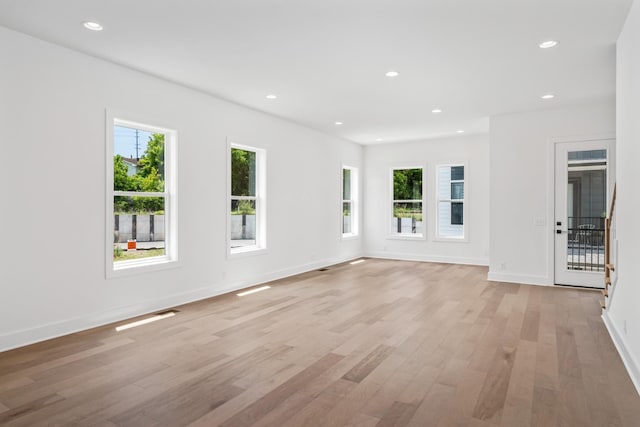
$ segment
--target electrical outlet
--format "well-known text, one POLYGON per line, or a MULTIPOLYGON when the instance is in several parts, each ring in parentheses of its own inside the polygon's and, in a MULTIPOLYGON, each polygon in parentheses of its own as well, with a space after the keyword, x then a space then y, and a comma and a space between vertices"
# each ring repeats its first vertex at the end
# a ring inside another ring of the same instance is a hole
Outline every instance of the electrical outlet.
POLYGON ((546 226, 546 218, 542 217, 536 217, 538 218, 534 218, 534 222, 535 226, 546 226))
POLYGON ((627 334, 627 323, 626 318, 623 323, 623 331, 626 336, 627 334))
POLYGON ((502 262, 500 265, 500 269, 504 271, 504 269, 505 271, 507 267, 507 263, 506 262, 502 262))

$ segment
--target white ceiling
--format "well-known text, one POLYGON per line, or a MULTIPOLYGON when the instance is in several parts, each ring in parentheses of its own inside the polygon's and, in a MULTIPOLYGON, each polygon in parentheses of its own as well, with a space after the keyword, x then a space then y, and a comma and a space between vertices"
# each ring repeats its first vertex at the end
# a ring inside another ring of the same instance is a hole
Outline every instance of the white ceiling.
POLYGON ((557 107, 615 95, 615 42, 633 0, 150 0, 0 0, 0 25, 125 65, 361 144, 414 140, 453 135, 461 128, 468 134, 487 132, 489 115, 557 107), (103 32, 89 32, 81 24, 88 20, 100 22, 105 28, 103 32), (542 50, 537 44, 548 39, 559 40, 558 47, 542 50), (400 72, 399 78, 388 78, 383 74, 391 69, 400 72), (544 101, 539 97, 548 92, 556 94, 556 99, 544 101), (264 98, 270 92, 279 96, 275 101, 264 98), (443 114, 431 114, 433 108, 442 108, 443 114))

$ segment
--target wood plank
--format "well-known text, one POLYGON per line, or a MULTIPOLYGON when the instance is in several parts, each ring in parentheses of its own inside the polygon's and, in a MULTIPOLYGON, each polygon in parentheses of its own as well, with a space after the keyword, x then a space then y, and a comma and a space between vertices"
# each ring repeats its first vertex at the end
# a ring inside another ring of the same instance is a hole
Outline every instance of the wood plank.
POLYGON ((122 427, 146 425, 142 420, 155 420, 165 425, 183 425, 195 420, 210 411, 215 409, 245 390, 227 383, 219 384, 202 379, 197 379, 170 389, 142 405, 136 406, 110 419, 114 423, 122 427))
POLYGON ((305 368, 292 364, 283 369, 274 373, 266 379, 255 384, 243 393, 216 408, 189 424, 189 426, 198 427, 218 426, 230 418, 239 413, 259 399, 263 397, 277 386, 282 384, 287 381, 293 376, 301 372, 305 368))
POLYGON ((17 420, 24 416, 40 410, 56 403, 64 400, 64 397, 56 394, 51 394, 9 409, 0 413, 0 425, 7 424, 12 421, 17 420))
POLYGON ((362 414, 358 413, 343 427, 374 427, 381 421, 377 418, 362 414))
POLYGON ((377 368, 382 361, 392 352, 392 348, 384 345, 380 345, 370 353, 348 372, 343 377, 343 379, 359 383, 376 368, 377 368))
POLYGON ((438 425, 440 420, 446 415, 449 401, 454 398, 456 390, 454 386, 449 386, 436 383, 431 388, 423 400, 414 413, 407 426, 420 427, 427 425, 438 425))
POLYGON ((501 347, 496 350, 493 362, 487 374, 487 378, 481 391, 480 396, 473 412, 473 417, 480 420, 489 421, 499 424, 504 406, 508 388, 516 353, 516 348, 501 347))
POLYGON ((558 399, 558 395, 556 391, 547 388, 535 386, 534 388, 532 405, 531 422, 531 427, 545 427, 558 425, 558 408, 559 404, 558 399))
POLYGON ((447 424, 458 425, 473 424, 475 419, 472 415, 486 379, 486 373, 480 372, 467 368, 461 373, 460 380, 456 388, 455 394, 449 403, 445 417, 442 419, 440 424, 447 424))
POLYGON ((535 342, 537 342, 538 338, 540 319, 540 298, 539 294, 540 290, 534 287, 530 291, 525 316, 523 322, 520 339, 535 342))
POLYGON ((330 353, 287 381, 274 389, 245 409, 221 424, 221 427, 232 426, 250 426, 276 407, 302 387, 303 385, 316 377, 333 365, 339 361, 344 357, 330 353))
MULTIPOLYGON (((318 420, 322 420, 323 416, 332 409, 357 386, 357 383, 341 379, 338 379, 327 387, 320 393, 317 394, 309 404, 302 408, 288 419, 283 421, 279 426, 286 427, 314 426, 318 424, 318 420)), ((359 413, 357 419, 362 419, 366 422, 371 422, 375 420, 374 425, 380 420, 366 415, 359 413)), ((350 422, 354 422, 353 418, 350 422)))
POLYGON ((525 340, 521 340, 518 345, 515 359, 507 392, 501 421, 501 425, 505 427, 528 427, 531 423, 532 406, 535 380, 535 374, 537 346, 532 342, 525 340))
POLYGON ((392 376, 405 359, 401 357, 393 354, 383 360, 377 369, 376 369, 369 374, 346 396, 330 411, 324 415, 320 425, 330 427, 347 423, 353 416, 353 414, 359 412, 368 402, 392 376))
POLYGON ((394 401, 390 408, 385 413, 378 423, 375 425, 378 427, 403 427, 407 425, 413 416, 418 406, 398 401, 394 401))

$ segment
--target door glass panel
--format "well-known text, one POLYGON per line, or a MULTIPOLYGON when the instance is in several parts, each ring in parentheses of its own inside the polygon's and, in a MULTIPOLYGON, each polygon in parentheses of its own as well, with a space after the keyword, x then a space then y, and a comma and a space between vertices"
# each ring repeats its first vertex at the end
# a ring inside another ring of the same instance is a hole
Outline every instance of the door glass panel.
POLYGON ((464 180, 464 166, 452 166, 451 169, 451 180, 464 180))
POLYGON ((464 183, 462 182, 454 182, 456 183, 451 183, 451 199, 456 200, 460 200, 464 199, 464 183))
POLYGON ((606 211, 607 165, 606 150, 589 150, 585 151, 568 151, 567 214, 567 253, 568 259, 567 270, 592 271, 604 271, 604 239, 606 211))

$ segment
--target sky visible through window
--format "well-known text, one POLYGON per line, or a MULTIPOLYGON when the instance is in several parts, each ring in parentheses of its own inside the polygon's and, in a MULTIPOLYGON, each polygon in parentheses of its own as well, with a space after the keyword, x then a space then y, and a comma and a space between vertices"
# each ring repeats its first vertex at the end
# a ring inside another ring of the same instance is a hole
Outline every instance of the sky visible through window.
POLYGON ((114 126, 114 155, 120 155, 124 158, 141 158, 147 148, 147 144, 151 135, 151 132, 141 130, 137 130, 137 156, 136 153, 136 129, 120 126, 114 126))

